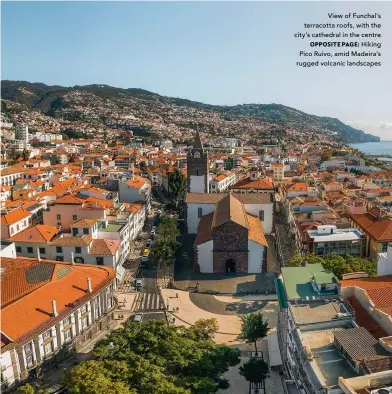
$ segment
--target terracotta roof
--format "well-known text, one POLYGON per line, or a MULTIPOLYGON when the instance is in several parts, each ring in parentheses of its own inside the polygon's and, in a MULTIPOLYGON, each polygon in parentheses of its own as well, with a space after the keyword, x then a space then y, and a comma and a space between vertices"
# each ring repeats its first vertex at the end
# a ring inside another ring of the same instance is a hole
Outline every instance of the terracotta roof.
POLYGON ((218 202, 225 197, 226 194, 214 193, 187 193, 186 199, 185 203, 195 203, 204 204, 202 203, 209 204, 214 204, 218 202))
POLYGON ((255 242, 262 245, 266 246, 268 245, 265 237, 263 228, 259 219, 253 215, 247 214, 247 218, 249 225, 248 241, 249 240, 255 242))
POLYGON ((57 232, 57 228, 52 226, 46 225, 36 225, 25 230, 17 234, 9 239, 9 241, 16 242, 28 242, 45 243, 51 241, 57 232))
POLYGON ((383 347, 379 344, 378 340, 373 337, 364 327, 354 327, 356 328, 351 328, 335 331, 334 335, 338 342, 353 360, 362 361, 366 358, 369 357, 387 354, 383 347))
POLYGON ((51 245, 60 246, 83 246, 90 245, 92 239, 87 235, 83 235, 82 237, 67 237, 61 236, 55 239, 51 242, 51 245))
POLYGON ((201 217, 198 227, 195 241, 195 245, 199 245, 209 241, 210 240, 212 240, 212 225, 214 214, 213 212, 208 214, 201 217))
POLYGON ((126 184, 132 187, 139 189, 145 185, 146 183, 150 185, 150 181, 148 179, 138 176, 134 175, 133 179, 126 181, 126 184))
POLYGON ((296 182, 292 184, 287 188, 287 190, 292 191, 307 191, 308 189, 307 183, 305 182, 296 182))
POLYGON ((250 177, 246 177, 238 181, 238 182, 231 186, 231 189, 245 189, 266 190, 273 190, 274 188, 273 183, 268 180, 264 178, 260 178, 257 180, 250 180, 250 177))
POLYGON ((346 298, 355 311, 355 317, 356 323, 360 326, 364 327, 369 333, 377 339, 389 336, 388 335, 363 307, 355 297, 346 298))
POLYGON ((2 332, 15 342, 23 342, 38 329, 50 328, 57 321, 68 315, 74 308, 68 305, 73 303, 81 304, 114 279, 115 273, 113 269, 104 266, 80 265, 74 265, 67 263, 48 260, 42 260, 39 264, 36 259, 22 258, 2 258, 2 266, 5 270, 0 277, 2 297, 1 319, 2 323, 2 332), (58 316, 53 318, 51 300, 56 300, 58 316), (91 278, 92 294, 87 293, 87 277, 91 278))
POLYGON ((89 254, 91 255, 106 256, 114 256, 119 248, 120 246, 120 241, 118 240, 102 239, 94 239, 91 245, 89 254))
POLYGON ((7 214, 1 215, 0 223, 10 225, 20 221, 27 218, 31 216, 31 214, 21 209, 16 209, 7 214))
POLYGON ((341 282, 341 286, 344 287, 356 286, 366 290, 369 297, 375 305, 375 307, 388 314, 392 316, 392 275, 383 276, 371 278, 363 278, 343 280, 341 282))
POLYGON ((76 205, 80 205, 86 200, 78 198, 73 195, 66 195, 64 196, 59 198, 55 200, 55 203, 58 204, 69 204, 76 205))
POLYGON ((90 227, 94 226, 97 222, 97 220, 85 219, 80 219, 71 225, 71 227, 90 227))
POLYGON ((369 213, 358 215, 351 215, 352 220, 357 224, 374 239, 380 242, 388 242, 392 241, 392 218, 386 217, 379 219, 369 213))
POLYGON ((249 226, 245 210, 244 205, 230 193, 225 195, 224 198, 219 201, 216 206, 213 219, 212 228, 218 227, 224 223, 231 221, 240 225, 245 228, 249 228, 249 226))

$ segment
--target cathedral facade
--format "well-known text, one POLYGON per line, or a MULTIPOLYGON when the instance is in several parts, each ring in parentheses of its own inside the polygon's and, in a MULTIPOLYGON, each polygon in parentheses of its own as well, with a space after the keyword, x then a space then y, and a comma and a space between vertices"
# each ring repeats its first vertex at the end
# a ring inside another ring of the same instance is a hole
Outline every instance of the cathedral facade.
POLYGON ((209 170, 208 155, 203 149, 199 135, 197 132, 193 148, 189 150, 187 162, 188 186, 188 192, 186 200, 187 208, 187 223, 188 233, 195 235, 194 250, 194 270, 203 273, 222 273, 226 272, 247 273, 257 273, 266 272, 267 262, 267 244, 263 222, 267 225, 269 233, 271 232, 273 209, 273 196, 267 193, 259 194, 225 193, 208 193, 209 185, 208 186, 209 170))

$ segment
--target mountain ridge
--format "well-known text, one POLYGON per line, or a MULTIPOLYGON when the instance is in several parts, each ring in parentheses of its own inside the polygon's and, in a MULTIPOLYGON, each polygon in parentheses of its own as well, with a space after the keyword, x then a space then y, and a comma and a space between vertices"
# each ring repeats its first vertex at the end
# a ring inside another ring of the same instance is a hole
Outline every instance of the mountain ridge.
POLYGON ((102 84, 78 85, 67 87, 59 85, 48 85, 38 82, 2 80, 1 87, 3 110, 12 117, 12 113, 6 105, 6 101, 13 102, 25 107, 26 111, 36 111, 53 118, 87 122, 104 127, 111 127, 114 123, 109 109, 118 116, 120 126, 123 118, 129 113, 135 118, 135 123, 141 123, 146 122, 153 125, 152 130, 174 127, 183 128, 191 128, 200 127, 204 131, 218 134, 233 127, 240 132, 248 132, 258 135, 268 126, 275 126, 295 129, 301 132, 311 131, 333 136, 345 143, 379 142, 380 138, 364 132, 345 124, 336 118, 308 114, 297 109, 280 104, 255 104, 219 105, 207 104, 187 99, 165 96, 139 88, 120 88, 102 84), (90 119, 86 114, 90 113, 90 119))

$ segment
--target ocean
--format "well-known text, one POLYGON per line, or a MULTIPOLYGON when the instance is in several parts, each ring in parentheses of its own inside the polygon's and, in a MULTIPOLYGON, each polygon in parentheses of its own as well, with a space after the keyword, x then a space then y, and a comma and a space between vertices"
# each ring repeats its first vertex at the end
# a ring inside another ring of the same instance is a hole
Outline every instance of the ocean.
POLYGON ((385 154, 388 155, 392 155, 392 141, 382 141, 380 142, 359 143, 355 144, 349 144, 350 146, 359 150, 365 154, 368 155, 381 155, 385 154))

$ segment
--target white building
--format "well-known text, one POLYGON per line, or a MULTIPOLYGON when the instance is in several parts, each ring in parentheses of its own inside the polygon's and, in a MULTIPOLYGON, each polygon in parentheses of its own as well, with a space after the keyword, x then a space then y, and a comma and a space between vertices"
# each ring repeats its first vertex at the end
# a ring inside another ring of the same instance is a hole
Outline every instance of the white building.
POLYGON ((378 256, 379 256, 377 264, 377 276, 379 276, 392 275, 392 244, 388 244, 387 252, 385 253, 379 253, 378 256))
POLYGON ((18 140, 23 141, 27 146, 29 142, 29 135, 28 128, 27 124, 22 124, 24 123, 20 124, 16 124, 15 129, 15 138, 18 140))

